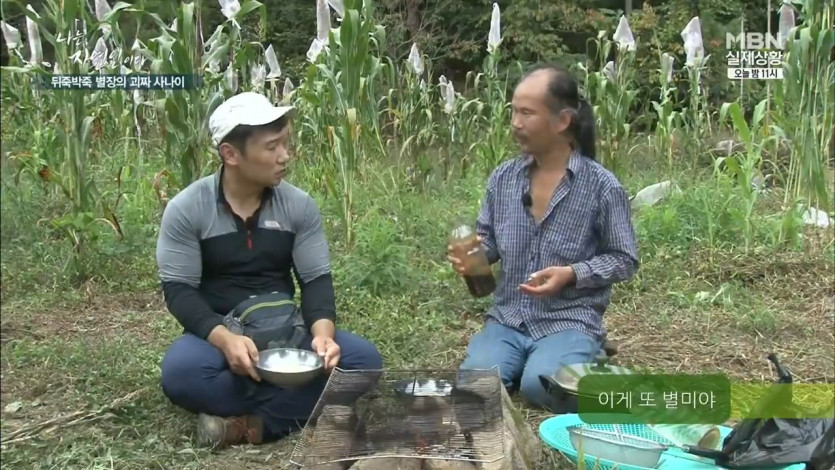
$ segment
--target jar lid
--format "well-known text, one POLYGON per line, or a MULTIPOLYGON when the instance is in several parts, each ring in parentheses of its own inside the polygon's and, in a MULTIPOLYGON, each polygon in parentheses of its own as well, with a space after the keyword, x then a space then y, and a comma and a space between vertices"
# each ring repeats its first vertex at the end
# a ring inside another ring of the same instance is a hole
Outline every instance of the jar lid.
POLYGON ((452 230, 452 236, 456 238, 464 238, 468 237, 474 233, 474 230, 468 224, 463 224, 458 226, 452 230))

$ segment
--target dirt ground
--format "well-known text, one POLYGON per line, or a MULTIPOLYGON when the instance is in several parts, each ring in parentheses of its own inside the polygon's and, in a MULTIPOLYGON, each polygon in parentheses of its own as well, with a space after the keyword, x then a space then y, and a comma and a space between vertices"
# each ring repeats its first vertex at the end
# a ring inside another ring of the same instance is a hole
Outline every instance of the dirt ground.
MULTIPOLYGON (((158 386, 159 361, 167 345, 181 330, 169 316, 158 292, 102 294, 91 285, 60 301, 13 302, 2 307, 2 419, 4 460, 19 464, 53 460, 54 465, 90 462, 102 463, 108 452, 127 458, 125 468, 208 468, 214 463, 225 469, 240 463, 249 468, 273 468, 286 464, 295 438, 257 447, 245 446, 213 454, 192 448, 193 418, 167 403, 158 386)), ((605 319, 611 339, 619 345, 617 364, 681 373, 721 371, 738 380, 772 381, 775 377, 765 357, 775 352, 799 382, 835 382, 835 344, 833 286, 829 263, 811 262, 800 256, 787 255, 781 259, 735 260, 733 269, 723 269, 724 263, 695 262, 688 278, 661 283, 650 278, 637 281, 629 292, 621 293, 605 319), (715 287, 686 295, 677 293, 680 282, 715 287)), ((441 368, 454 368, 472 331, 453 329, 443 332, 446 346, 457 352, 441 368)), ((535 429, 550 414, 520 406, 524 415, 535 429)), ((478 312, 461 312, 458 324, 467 324, 478 312)))

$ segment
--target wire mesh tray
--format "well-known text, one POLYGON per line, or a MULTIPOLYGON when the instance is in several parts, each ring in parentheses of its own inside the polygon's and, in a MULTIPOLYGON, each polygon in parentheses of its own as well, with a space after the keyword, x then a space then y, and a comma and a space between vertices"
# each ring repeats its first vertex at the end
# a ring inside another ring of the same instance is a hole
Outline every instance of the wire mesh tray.
POLYGON ((319 400, 303 430, 290 459, 297 466, 312 466, 336 462, 388 457, 460 460, 475 462, 494 462, 504 456, 504 430, 501 381, 497 367, 489 370, 445 371, 390 371, 372 370, 346 371, 334 369, 319 400))

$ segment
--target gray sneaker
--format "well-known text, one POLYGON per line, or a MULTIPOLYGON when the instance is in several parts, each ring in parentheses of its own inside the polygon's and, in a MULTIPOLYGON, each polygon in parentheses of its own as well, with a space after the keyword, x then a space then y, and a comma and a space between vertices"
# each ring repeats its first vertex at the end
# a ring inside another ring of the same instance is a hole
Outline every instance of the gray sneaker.
POLYGON ((247 443, 254 444, 261 444, 263 437, 263 424, 261 418, 255 415, 223 418, 200 413, 197 419, 197 438, 199 446, 208 447, 215 450, 229 446, 247 443))

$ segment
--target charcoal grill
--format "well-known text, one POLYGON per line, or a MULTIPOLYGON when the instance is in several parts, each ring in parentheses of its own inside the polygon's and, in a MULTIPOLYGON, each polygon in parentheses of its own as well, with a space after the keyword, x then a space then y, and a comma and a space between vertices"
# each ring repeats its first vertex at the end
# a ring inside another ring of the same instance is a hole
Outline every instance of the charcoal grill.
POLYGON ((292 463, 302 467, 383 457, 458 460, 490 463, 504 457, 504 428, 502 402, 502 384, 497 366, 488 370, 446 371, 388 371, 374 370, 344 371, 338 368, 333 371, 319 400, 303 430, 290 459, 292 463))

